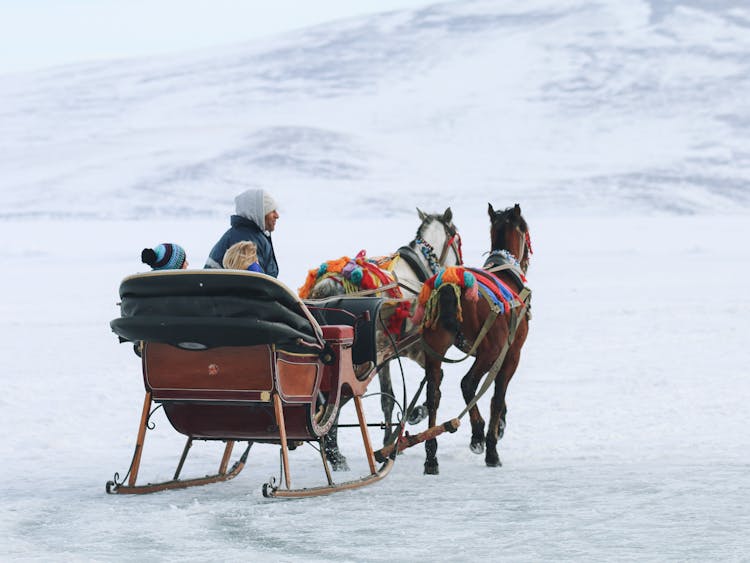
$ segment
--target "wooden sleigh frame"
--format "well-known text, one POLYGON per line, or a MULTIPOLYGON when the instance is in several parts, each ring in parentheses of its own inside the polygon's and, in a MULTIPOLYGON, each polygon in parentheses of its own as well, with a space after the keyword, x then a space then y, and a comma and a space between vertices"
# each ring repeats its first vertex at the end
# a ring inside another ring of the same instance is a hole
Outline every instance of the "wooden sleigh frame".
POLYGON ((105 488, 109 494, 141 494, 231 480, 243 470, 253 443, 278 444, 281 449, 283 485, 272 480, 261 488, 265 497, 308 497, 361 487, 379 481, 391 471, 396 453, 378 464, 373 451, 361 399, 376 372, 377 358, 360 323, 371 313, 379 316, 382 299, 357 300, 357 308, 369 307, 367 314, 350 313, 351 324, 325 324, 325 310, 334 310, 339 320, 347 305, 338 300, 333 308, 316 302, 317 316, 282 283, 268 276, 247 272, 208 271, 154 272, 126 278, 120 288, 122 317, 110 323, 122 340, 139 342, 145 394, 133 457, 125 478, 108 481, 105 488), (335 484, 321 447, 325 484, 309 488, 292 489, 290 451, 299 441, 320 443, 335 421, 342 399, 353 397, 369 474, 354 480, 335 484), (149 428, 153 405, 161 406, 171 425, 188 438, 171 481, 137 484, 146 432, 149 428), (197 478, 181 479, 182 468, 195 439, 226 442, 217 473, 197 478), (238 460, 229 465, 236 441, 248 443, 238 460), (360 340, 355 347, 355 333, 360 340))

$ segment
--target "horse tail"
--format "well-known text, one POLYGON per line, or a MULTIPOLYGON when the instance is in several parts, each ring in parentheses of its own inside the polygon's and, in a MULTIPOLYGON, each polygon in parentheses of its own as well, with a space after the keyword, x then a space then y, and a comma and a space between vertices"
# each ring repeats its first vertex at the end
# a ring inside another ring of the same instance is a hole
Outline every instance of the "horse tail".
POLYGON ((456 335, 459 329, 459 323, 463 321, 462 298, 472 301, 478 300, 478 290, 475 276, 468 270, 462 267, 448 267, 425 282, 418 297, 418 307, 414 317, 414 322, 427 329, 441 327, 456 335))
POLYGON ((435 289, 423 288, 424 295, 420 294, 420 304, 414 316, 414 322, 419 324, 423 329, 436 329, 441 327, 455 334, 458 330, 458 324, 462 317, 460 301, 462 288, 456 284, 446 283, 435 289))
POLYGON ((460 305, 460 288, 452 284, 444 284, 438 289, 439 311, 437 320, 442 327, 453 334, 457 333, 459 328, 458 321, 461 316, 460 305))

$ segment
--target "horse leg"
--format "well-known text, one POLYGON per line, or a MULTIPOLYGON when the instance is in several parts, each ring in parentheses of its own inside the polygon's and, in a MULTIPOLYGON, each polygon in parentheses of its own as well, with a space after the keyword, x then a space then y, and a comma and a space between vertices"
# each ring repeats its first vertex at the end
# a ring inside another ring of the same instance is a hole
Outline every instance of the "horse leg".
POLYGON ((498 467, 502 465, 497 452, 497 442, 503 437, 506 426, 507 405, 506 401, 507 389, 520 361, 520 351, 525 339, 525 332, 522 338, 511 348, 496 378, 494 393, 491 403, 491 417, 486 439, 487 452, 485 458, 487 466, 498 467))
POLYGON ((498 441, 502 439, 504 435, 504 431, 506 427, 507 403, 504 402, 501 411, 499 424, 498 429, 498 441))
POLYGON ((348 471, 349 467, 346 457, 342 454, 338 446, 337 437, 339 417, 341 409, 348 400, 348 398, 341 403, 333 425, 327 434, 323 437, 324 451, 326 458, 334 471, 348 471))
MULTIPOLYGON (((470 444, 470 450, 476 454, 480 454, 484 452, 485 435, 485 422, 477 406, 475 404, 469 411, 472 434, 470 444)), ((484 372, 479 365, 479 359, 477 359, 465 376, 461 379, 461 388, 464 400, 467 406, 476 394, 477 388, 484 372)))
POLYGON ((515 365, 507 366, 504 365, 495 382, 495 388, 491 403, 491 413, 489 426, 486 438, 486 452, 485 461, 487 466, 492 467, 499 467, 502 465, 497 450, 497 443, 503 437, 506 424, 505 419, 507 413, 506 396, 507 388, 516 366, 515 365))
POLYGON ((498 393, 498 389, 502 387, 502 383, 497 382, 495 387, 496 391, 491 401, 491 412, 489 428, 486 437, 486 449, 485 462, 488 467, 499 467, 502 465, 497 450, 497 444, 504 430, 504 422, 502 417, 502 413, 504 401, 504 393, 498 393))
POLYGON ((381 394, 381 408, 383 413, 385 426, 383 442, 384 446, 388 444, 393 432, 391 425, 392 423, 392 415, 394 406, 392 382, 390 374, 389 362, 384 364, 378 372, 381 394))
MULTIPOLYGON (((437 419, 437 410, 439 406, 441 396, 440 385, 443 375, 440 365, 427 367, 428 372, 427 391, 428 416, 429 420, 428 428, 436 427, 437 419)), ((437 475, 439 471, 437 456, 437 439, 433 438, 425 441, 426 458, 424 465, 424 474, 437 475)))

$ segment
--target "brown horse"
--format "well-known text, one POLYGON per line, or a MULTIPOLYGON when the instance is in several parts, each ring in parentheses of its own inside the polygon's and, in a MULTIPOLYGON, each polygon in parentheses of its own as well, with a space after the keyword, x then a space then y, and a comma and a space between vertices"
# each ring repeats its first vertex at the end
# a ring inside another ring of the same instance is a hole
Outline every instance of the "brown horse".
MULTIPOLYGON (((525 284, 525 272, 531 250, 528 227, 518 204, 503 211, 495 211, 490 203, 488 210, 491 221, 491 254, 483 270, 467 271, 446 269, 444 278, 431 284, 440 286, 435 289, 425 291, 422 295, 434 297, 422 321, 423 343, 426 353, 427 401, 429 412, 429 427, 435 427, 441 395, 440 386, 443 375, 441 367, 448 349, 454 344, 468 355, 475 356, 475 361, 461 381, 461 388, 467 407, 462 414, 469 413, 472 431, 470 447, 475 454, 486 450, 485 461, 489 467, 501 466, 501 462, 497 452, 497 442, 503 435, 507 410, 505 399, 508 385, 519 363, 521 350, 527 337, 530 314, 530 291, 525 284), (491 412, 488 430, 484 435, 485 422, 476 406, 478 385, 483 375, 489 372, 480 394, 494 381, 494 394, 491 401, 491 412), (505 284, 505 295, 493 297, 492 286, 497 286, 492 278, 493 274, 505 284), (451 277, 456 280, 456 276, 462 276, 458 285, 447 280, 451 277)), ((426 451, 425 474, 438 474, 437 442, 434 438, 425 442, 426 451)))

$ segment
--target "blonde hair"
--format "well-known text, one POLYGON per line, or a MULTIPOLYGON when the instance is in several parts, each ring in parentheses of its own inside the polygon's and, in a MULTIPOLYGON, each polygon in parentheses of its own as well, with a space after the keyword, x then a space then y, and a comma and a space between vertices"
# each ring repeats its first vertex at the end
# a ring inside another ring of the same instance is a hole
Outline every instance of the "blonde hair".
POLYGON ((232 245, 226 252, 222 262, 224 269, 233 269, 246 270, 252 264, 257 261, 257 248, 256 244, 250 241, 242 241, 232 245))

